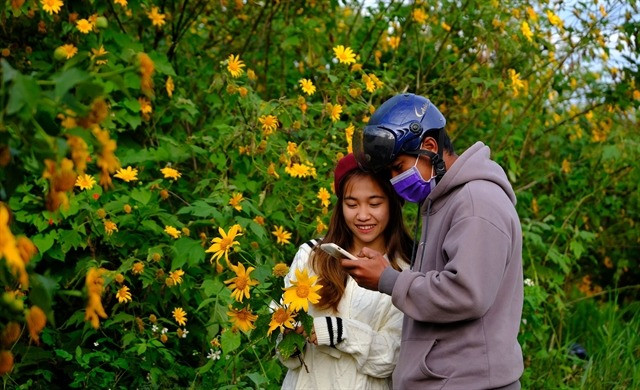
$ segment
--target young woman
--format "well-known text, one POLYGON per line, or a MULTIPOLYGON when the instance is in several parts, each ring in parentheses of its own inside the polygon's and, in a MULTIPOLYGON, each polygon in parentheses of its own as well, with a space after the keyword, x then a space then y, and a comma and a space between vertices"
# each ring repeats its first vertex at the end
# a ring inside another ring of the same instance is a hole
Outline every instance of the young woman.
MULTIPOLYGON (((389 181, 360 170, 353 155, 349 154, 340 160, 336 166, 334 181, 338 202, 333 211, 327 234, 322 240, 312 240, 302 245, 296 255, 285 281, 285 286, 289 287, 296 270, 306 269, 310 275, 318 275, 318 284, 323 286, 319 292, 321 298, 318 303, 309 307, 309 314, 314 317, 314 327, 302 356, 290 358, 282 361, 289 369, 282 385, 282 389, 322 388, 341 389, 388 389, 399 351, 403 314, 393 306, 390 296, 361 288, 342 268, 339 260, 332 257, 320 249, 320 243, 335 243, 356 256, 364 246, 386 254, 393 267, 399 270, 408 267, 412 245, 411 239, 405 230, 401 212, 402 203, 389 181)), ((303 332, 301 326, 296 331, 303 332)))

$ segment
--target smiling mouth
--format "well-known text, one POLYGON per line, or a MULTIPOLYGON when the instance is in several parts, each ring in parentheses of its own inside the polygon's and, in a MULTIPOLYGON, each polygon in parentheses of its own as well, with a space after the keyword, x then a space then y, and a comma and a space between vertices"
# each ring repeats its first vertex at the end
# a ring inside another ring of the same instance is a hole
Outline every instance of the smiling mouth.
POLYGON ((370 231, 374 229, 376 225, 356 225, 357 228, 362 231, 370 231))

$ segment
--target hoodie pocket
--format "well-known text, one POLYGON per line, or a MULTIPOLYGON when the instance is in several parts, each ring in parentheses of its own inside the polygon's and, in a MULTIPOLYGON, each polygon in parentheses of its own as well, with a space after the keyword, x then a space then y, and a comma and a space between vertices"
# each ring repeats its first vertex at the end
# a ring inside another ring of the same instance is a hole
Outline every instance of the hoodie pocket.
POLYGON ((427 378, 434 379, 441 379, 445 380, 450 377, 443 375, 436 373, 430 369, 427 364, 427 360, 429 355, 437 344, 439 340, 426 340, 425 350, 419 362, 419 367, 422 372, 427 378))

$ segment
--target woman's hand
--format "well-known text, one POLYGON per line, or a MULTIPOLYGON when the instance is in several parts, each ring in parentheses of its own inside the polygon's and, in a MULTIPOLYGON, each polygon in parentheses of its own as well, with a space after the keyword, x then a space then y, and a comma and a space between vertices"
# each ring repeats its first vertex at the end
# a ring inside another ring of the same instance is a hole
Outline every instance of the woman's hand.
POLYGON ((306 331, 305 331, 303 326, 298 326, 293 330, 292 330, 285 328, 284 334, 287 334, 293 331, 294 331, 298 334, 302 335, 308 341, 306 342, 312 343, 317 346, 317 337, 315 331, 316 330, 312 327, 311 335, 307 335, 306 331))

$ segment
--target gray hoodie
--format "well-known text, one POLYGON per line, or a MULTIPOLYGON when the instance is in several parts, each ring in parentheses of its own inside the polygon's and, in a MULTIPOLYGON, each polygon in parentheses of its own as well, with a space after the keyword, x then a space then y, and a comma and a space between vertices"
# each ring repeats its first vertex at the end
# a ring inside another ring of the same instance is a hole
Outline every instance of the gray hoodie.
POLYGON ((422 209, 422 233, 413 269, 399 272, 389 267, 384 271, 379 282, 379 291, 392 295, 392 301, 404 314, 400 355, 393 377, 393 387, 400 389, 487 389, 505 386, 517 382, 523 371, 523 361, 521 349, 517 339, 523 305, 522 234, 519 219, 515 209, 516 197, 502 168, 489 157, 490 149, 478 141, 455 161, 424 203, 422 209))

